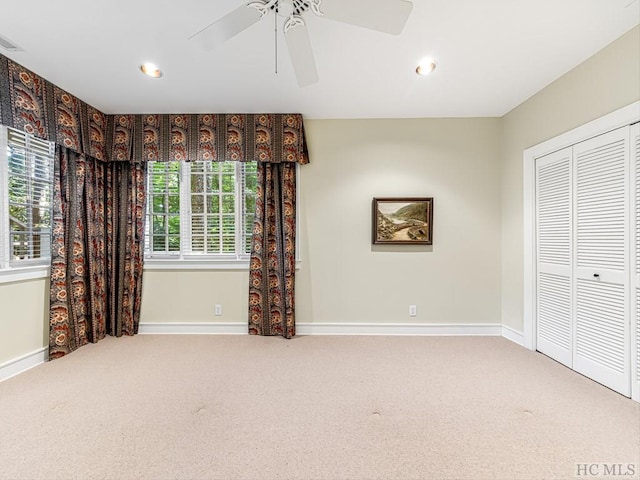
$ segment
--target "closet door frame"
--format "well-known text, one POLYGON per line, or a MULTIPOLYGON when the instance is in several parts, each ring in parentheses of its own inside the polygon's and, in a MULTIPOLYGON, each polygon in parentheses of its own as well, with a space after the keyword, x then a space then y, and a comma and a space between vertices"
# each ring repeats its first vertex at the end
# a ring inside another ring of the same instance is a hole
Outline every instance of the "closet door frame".
MULTIPOLYGON (((523 315, 523 345, 530 350, 536 351, 537 313, 536 309, 537 299, 536 285, 537 281, 536 222, 536 188, 535 181, 536 177, 535 164, 535 159, 550 154, 591 138, 640 121, 640 101, 629 105, 556 137, 527 149, 523 153, 523 214, 524 252, 524 287, 523 298, 524 304, 523 315)), ((632 398, 640 402, 640 393, 638 388, 632 388, 632 398)))
POLYGON ((636 319, 636 324, 630 324, 631 348, 631 395, 633 399, 640 402, 640 123, 632 125, 629 134, 629 146, 631 167, 630 172, 630 188, 632 200, 630 207, 631 208, 630 239, 633 247, 630 249, 631 259, 630 263, 631 271, 630 294, 632 299, 631 306, 631 317, 636 319))

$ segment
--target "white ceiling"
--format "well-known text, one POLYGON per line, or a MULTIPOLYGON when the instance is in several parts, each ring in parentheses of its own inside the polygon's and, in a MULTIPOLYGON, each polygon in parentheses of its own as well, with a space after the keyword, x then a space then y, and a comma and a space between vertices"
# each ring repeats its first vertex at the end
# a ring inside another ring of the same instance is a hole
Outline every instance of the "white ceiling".
POLYGON ((187 37, 239 6, 247 0, 34 0, 2 2, 0 20, 0 34, 22 47, 24 52, 0 52, 106 113, 298 112, 309 118, 383 118, 501 116, 638 24, 640 20, 640 1, 628 0, 413 0, 414 7, 403 34, 392 36, 306 14, 320 79, 316 85, 298 88, 283 37, 278 41, 278 74, 274 72, 274 27, 272 15, 238 35, 213 52, 204 52, 187 37), (432 76, 420 77, 415 74, 416 63, 424 56, 434 56, 440 64, 432 76), (137 69, 145 61, 153 61, 163 68, 164 78, 157 80, 144 77, 137 69))

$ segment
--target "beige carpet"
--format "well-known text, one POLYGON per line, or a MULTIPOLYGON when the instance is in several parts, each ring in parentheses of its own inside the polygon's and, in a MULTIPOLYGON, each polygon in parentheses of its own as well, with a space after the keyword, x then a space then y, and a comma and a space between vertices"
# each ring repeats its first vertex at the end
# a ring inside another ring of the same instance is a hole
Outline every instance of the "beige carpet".
POLYGON ((299 337, 292 340, 243 336, 142 336, 105 340, 0 383, 0 479, 315 479, 573 479, 580 463, 634 464, 635 479, 640 472, 640 405, 575 373, 540 354, 530 352, 498 337, 299 337))

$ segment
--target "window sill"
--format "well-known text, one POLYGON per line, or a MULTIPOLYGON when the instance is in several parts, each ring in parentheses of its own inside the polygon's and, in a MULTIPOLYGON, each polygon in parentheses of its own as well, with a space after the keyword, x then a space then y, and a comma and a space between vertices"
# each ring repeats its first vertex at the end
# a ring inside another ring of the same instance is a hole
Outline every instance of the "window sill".
POLYGON ((174 259, 145 259, 144 264, 144 271, 151 270, 180 270, 184 271, 197 270, 249 270, 249 260, 241 261, 214 261, 196 260, 174 259))
MULTIPOLYGON (((173 259, 146 259, 144 262, 144 271, 214 271, 218 270, 223 271, 249 271, 249 260, 229 261, 211 261, 195 260, 173 259)), ((296 270, 300 270, 301 266, 301 260, 296 260, 296 270)))
POLYGON ((24 281, 35 280, 48 279, 50 275, 50 267, 47 265, 37 265, 39 266, 20 267, 16 267, 0 270, 0 284, 4 284, 24 281))

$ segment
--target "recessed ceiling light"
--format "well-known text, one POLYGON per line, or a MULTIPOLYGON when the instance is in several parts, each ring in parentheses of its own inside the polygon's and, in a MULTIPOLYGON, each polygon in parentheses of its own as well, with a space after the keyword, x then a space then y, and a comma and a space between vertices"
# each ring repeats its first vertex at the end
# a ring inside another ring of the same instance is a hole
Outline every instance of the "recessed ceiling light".
POLYGON ((153 78, 158 78, 162 77, 162 72, 155 64, 151 63, 144 63, 139 67, 142 72, 144 74, 153 78))
POLYGON ((416 69, 416 73, 419 75, 426 76, 433 72, 436 68, 437 64, 435 60, 430 58, 422 59, 416 69))

